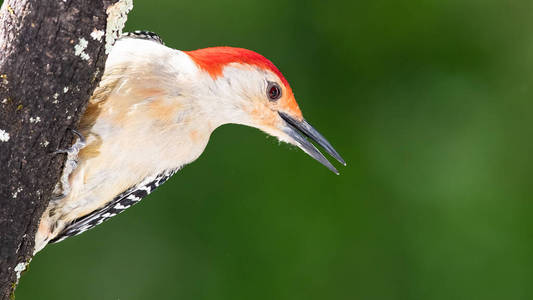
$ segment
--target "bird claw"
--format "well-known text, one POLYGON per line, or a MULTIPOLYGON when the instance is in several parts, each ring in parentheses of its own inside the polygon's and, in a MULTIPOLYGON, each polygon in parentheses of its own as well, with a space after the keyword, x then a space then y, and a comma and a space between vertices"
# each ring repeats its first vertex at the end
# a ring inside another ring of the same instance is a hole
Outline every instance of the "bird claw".
POLYGON ((57 150, 51 153, 55 155, 56 154, 68 154, 69 149, 60 149, 62 150, 57 150))
POLYGON ((65 193, 60 193, 62 194, 52 195, 50 202, 51 201, 57 201, 62 199, 66 197, 68 195, 65 193))
POLYGON ((67 154, 67 159, 64 166, 62 175, 60 181, 56 185, 54 190, 54 194, 51 201, 63 199, 70 193, 71 187, 70 189, 69 178, 70 174, 76 169, 78 161, 78 154, 81 149, 85 147, 86 143, 85 137, 79 132, 77 130, 71 129, 72 132, 77 136, 77 140, 70 148, 66 149, 55 150, 52 154, 67 154))
POLYGON ((76 142, 70 148, 66 149, 60 149, 53 152, 51 153, 54 154, 77 154, 86 144, 86 140, 84 136, 78 131, 74 129, 70 129, 77 137, 78 138, 76 142))

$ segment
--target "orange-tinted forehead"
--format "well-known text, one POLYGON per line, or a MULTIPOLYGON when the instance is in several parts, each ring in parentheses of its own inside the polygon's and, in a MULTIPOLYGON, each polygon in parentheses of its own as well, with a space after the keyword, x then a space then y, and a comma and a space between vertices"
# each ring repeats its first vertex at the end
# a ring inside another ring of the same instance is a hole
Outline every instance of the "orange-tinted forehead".
POLYGON ((288 90, 290 90, 289 84, 277 67, 272 62, 261 55, 253 51, 241 48, 227 47, 212 47, 190 51, 185 51, 198 66, 207 72, 213 77, 215 78, 222 75, 223 69, 225 66, 231 63, 240 63, 255 66, 259 68, 268 70, 277 75, 288 90))

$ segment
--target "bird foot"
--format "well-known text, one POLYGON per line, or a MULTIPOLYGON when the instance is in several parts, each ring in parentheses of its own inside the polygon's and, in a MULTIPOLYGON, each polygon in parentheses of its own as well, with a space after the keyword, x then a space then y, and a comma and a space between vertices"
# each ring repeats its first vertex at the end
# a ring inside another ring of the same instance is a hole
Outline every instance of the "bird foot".
POLYGON ((84 136, 79 132, 73 129, 70 130, 78 137, 76 141, 70 148, 66 149, 61 149, 53 152, 53 154, 67 154, 67 159, 64 166, 62 175, 60 181, 56 185, 54 190, 53 195, 51 200, 54 201, 62 199, 67 196, 70 192, 69 175, 76 169, 78 162, 78 154, 80 150, 86 146, 86 140, 84 136))

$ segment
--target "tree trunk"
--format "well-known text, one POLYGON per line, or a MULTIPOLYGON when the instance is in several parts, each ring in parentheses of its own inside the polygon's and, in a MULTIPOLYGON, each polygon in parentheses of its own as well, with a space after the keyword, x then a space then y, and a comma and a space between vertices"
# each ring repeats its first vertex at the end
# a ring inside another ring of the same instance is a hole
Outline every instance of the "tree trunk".
POLYGON ((60 177, 65 158, 64 154, 52 154, 55 150, 68 148, 74 139, 71 129, 75 128, 93 91, 97 85, 102 74, 108 50, 122 29, 129 11, 132 7, 132 0, 5 0, 0 11, 0 229, 0 299, 8 299, 13 292, 21 273, 33 255, 35 233, 41 216, 50 198, 55 185, 60 177))

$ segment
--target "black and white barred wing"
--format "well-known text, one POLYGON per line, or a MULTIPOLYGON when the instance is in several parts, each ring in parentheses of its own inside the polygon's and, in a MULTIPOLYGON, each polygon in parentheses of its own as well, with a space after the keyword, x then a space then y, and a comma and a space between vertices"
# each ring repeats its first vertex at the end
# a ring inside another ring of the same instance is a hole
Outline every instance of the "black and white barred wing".
POLYGON ((136 31, 130 32, 126 32, 122 34, 121 38, 127 37, 132 38, 142 39, 154 41, 163 45, 164 45, 164 43, 161 38, 156 33, 148 31, 138 30, 136 31))
POLYGON ((149 176, 137 185, 130 188, 120 194, 105 206, 89 214, 75 220, 53 239, 49 242, 52 243, 59 242, 71 236, 74 236, 82 233, 100 224, 110 218, 117 215, 141 200, 178 171, 176 170, 168 170, 160 174, 153 176, 149 176))

